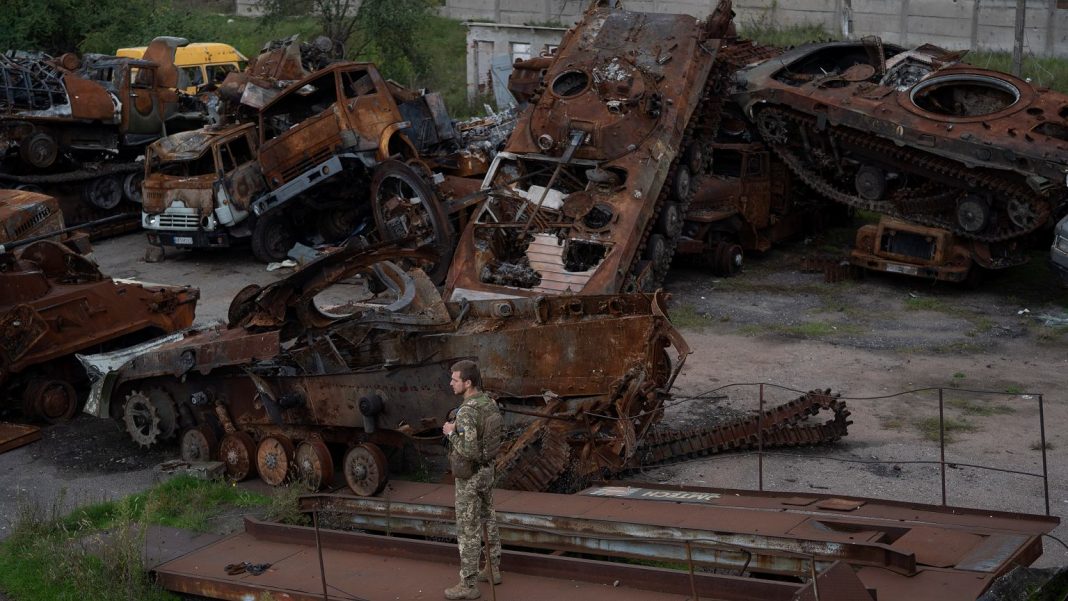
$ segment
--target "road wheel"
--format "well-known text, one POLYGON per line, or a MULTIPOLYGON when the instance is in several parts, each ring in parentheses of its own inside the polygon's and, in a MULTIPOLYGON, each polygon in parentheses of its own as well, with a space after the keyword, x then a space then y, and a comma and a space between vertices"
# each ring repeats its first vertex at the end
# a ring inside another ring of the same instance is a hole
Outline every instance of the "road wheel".
POLYGON ((79 403, 74 389, 68 382, 60 380, 42 380, 32 380, 27 386, 24 393, 25 401, 24 407, 32 407, 30 414, 51 423, 66 422, 73 418, 78 409, 79 403))
POLYGON ((296 241, 296 236, 288 219, 281 213, 272 213, 256 220, 253 230, 251 241, 253 255, 260 261, 266 263, 277 262, 285 260, 296 241))
POLYGON ((201 462, 214 460, 217 456, 219 446, 214 433, 208 425, 202 425, 188 429, 180 436, 180 456, 183 461, 190 462, 201 462))
POLYGON ((225 435, 220 444, 219 451, 219 458, 223 463, 228 477, 234 481, 241 481, 255 474, 256 466, 255 467, 256 445, 249 433, 237 431, 225 435))
POLYGON ((332 485, 334 477, 334 463, 328 448, 320 438, 310 438, 299 445, 296 452, 295 461, 297 471, 300 479, 308 485, 311 490, 318 490, 332 485))
POLYGON ((25 163, 39 169, 47 169, 54 164, 58 156, 58 146, 56 142, 49 134, 41 132, 30 135, 19 143, 20 156, 25 163))
POLYGON ((675 238, 681 233, 683 226, 683 219, 681 210, 679 204, 675 202, 665 202, 662 208, 657 223, 657 230, 669 238, 675 238))
POLYGON ((371 496, 381 491, 384 487, 388 479, 388 465, 385 455, 378 446, 371 443, 366 443, 350 448, 344 459, 344 471, 347 482, 354 493, 360 496, 371 496))
POLYGON ((266 437, 259 443, 256 454, 256 465, 261 479, 266 483, 272 486, 279 486, 285 482, 294 464, 295 449, 290 439, 283 435, 277 434, 266 437))

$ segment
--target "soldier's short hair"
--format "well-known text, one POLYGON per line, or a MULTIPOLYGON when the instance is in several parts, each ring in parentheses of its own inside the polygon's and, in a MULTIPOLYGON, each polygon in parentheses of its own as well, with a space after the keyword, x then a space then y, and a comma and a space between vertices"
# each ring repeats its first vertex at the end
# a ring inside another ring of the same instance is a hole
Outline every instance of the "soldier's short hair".
POLYGON ((482 385, 481 375, 477 363, 470 360, 461 360, 452 365, 450 369, 451 372, 458 372, 461 382, 470 380, 474 387, 481 389, 482 385))

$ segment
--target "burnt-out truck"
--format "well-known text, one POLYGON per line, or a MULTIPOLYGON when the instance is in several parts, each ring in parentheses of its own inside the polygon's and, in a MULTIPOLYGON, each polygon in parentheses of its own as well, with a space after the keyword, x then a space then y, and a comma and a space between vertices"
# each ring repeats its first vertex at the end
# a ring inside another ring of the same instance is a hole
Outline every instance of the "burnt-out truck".
POLYGON ((356 232, 375 233, 381 239, 407 239, 413 247, 430 245, 438 249, 440 257, 428 271, 437 282, 444 278, 455 237, 442 197, 446 191, 476 190, 477 179, 466 186, 455 181, 485 171, 486 155, 461 148, 461 138, 437 94, 418 94, 383 79, 373 64, 344 62, 329 65, 290 85, 260 110, 257 123, 205 129, 161 140, 148 150, 145 190, 150 197, 144 206, 143 223, 153 244, 178 247, 228 246, 241 239, 250 240, 254 255, 265 262, 282 260, 298 240, 318 236, 328 241, 339 241, 356 232))
POLYGON ((204 121, 198 102, 175 91, 180 76, 174 64, 175 49, 187 43, 185 39, 162 37, 152 40, 141 60, 93 54, 80 57, 69 53, 56 58, 15 52, 0 56, 0 186, 45 192, 59 199, 69 224, 83 223, 123 209, 140 203, 143 166, 138 158, 146 144, 175 131, 199 127, 204 121))

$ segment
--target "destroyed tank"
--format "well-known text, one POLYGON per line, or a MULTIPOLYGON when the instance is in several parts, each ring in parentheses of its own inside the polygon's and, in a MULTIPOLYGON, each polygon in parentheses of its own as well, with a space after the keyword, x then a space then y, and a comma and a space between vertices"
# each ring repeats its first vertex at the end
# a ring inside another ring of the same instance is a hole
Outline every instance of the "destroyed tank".
POLYGON ((102 274, 92 261, 63 244, 48 240, 39 240, 6 252, 0 247, 0 386, 7 403, 20 399, 24 415, 53 422, 69 419, 77 412, 80 400, 77 390, 85 381, 85 374, 74 357, 75 352, 96 352, 150 339, 191 326, 199 291, 188 287, 159 286, 112 279, 102 274))
POLYGON ((716 123, 721 91, 729 80, 728 71, 714 68, 719 47, 731 28, 731 3, 724 0, 705 22, 683 15, 631 12, 602 1, 592 3, 580 22, 568 31, 552 57, 542 57, 518 70, 517 78, 527 80, 535 73, 541 76, 506 146, 491 165, 481 187, 488 196, 461 236, 446 286, 448 298, 494 298, 566 293, 595 294, 654 289, 663 280, 675 251, 690 198, 692 166, 700 164, 699 149, 692 144, 694 131, 716 123))
POLYGON ((174 63, 175 48, 187 43, 185 39, 162 37, 152 41, 141 60, 94 54, 79 57, 68 53, 56 58, 22 53, 0 54, 0 186, 46 192, 60 199, 68 224, 80 223, 139 204, 144 168, 137 158, 144 146, 162 135, 201 126, 205 119, 198 102, 177 92, 180 74, 174 63))
POLYGON ((380 491, 387 478, 387 458, 412 443, 440 454, 441 427, 458 401, 448 388, 449 367, 460 359, 475 359, 481 366, 484 386, 505 409, 508 428, 522 431, 499 459, 502 486, 543 491, 564 474, 590 476, 630 460, 649 427, 661 417, 663 401, 689 350, 661 310, 663 296, 636 294, 444 302, 428 276, 416 267, 407 272, 397 265, 428 260, 433 250, 407 250, 387 243, 363 248, 354 241, 337 251, 321 257, 287 278, 263 288, 251 286, 237 294, 229 310, 230 324, 82 360, 96 381, 85 411, 121 420, 134 441, 151 446, 179 433, 183 459, 221 458, 230 477, 239 480, 255 474, 274 486, 296 476, 316 486, 330 484, 336 461, 353 491, 364 496, 380 491), (567 428, 545 428, 546 418, 567 428))
POLYGON ((973 67, 960 62, 962 55, 927 45, 912 50, 870 39, 807 45, 787 51, 779 57, 738 70, 736 99, 757 127, 764 140, 802 181, 820 194, 851 207, 873 211, 923 226, 941 228, 971 243, 976 260, 985 268, 1007 267, 1022 262, 1020 239, 1050 224, 1051 217, 1063 209, 1068 179, 1068 96, 1039 88, 1008 74, 973 67))

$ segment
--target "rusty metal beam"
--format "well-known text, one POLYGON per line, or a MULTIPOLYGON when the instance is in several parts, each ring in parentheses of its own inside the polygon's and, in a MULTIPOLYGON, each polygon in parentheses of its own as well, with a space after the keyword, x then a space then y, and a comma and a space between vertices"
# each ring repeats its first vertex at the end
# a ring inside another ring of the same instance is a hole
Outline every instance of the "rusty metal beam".
MULTIPOLYGON (((784 574, 805 575, 809 569, 810 557, 815 557, 821 570, 838 559, 857 565, 879 566, 901 574, 915 574, 915 557, 884 544, 766 534, 742 530, 750 524, 741 524, 738 531, 710 530, 628 522, 616 519, 596 519, 589 514, 579 517, 568 516, 567 497, 560 497, 560 511, 549 514, 533 514, 498 510, 496 515, 503 542, 516 546, 601 554, 614 557, 664 561, 686 561, 688 554, 686 543, 691 543, 691 559, 699 565, 741 570, 748 569, 784 574)), ((349 514, 352 526, 362 529, 437 537, 454 536, 454 515, 452 507, 434 503, 408 503, 376 498, 361 498, 338 495, 312 495, 301 498, 300 506, 303 511, 336 511, 349 514)))

